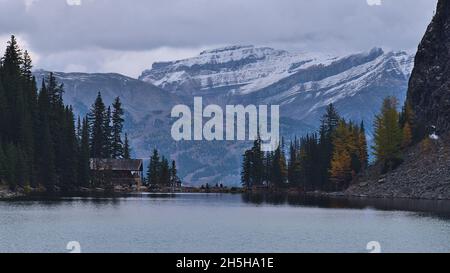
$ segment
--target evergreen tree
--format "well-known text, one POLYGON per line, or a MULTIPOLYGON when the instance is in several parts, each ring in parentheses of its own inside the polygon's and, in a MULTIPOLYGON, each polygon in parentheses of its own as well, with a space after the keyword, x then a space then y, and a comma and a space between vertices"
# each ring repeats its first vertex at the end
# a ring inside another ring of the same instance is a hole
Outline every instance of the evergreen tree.
POLYGON ((251 177, 252 185, 256 185, 258 186, 262 185, 263 181, 264 166, 263 162, 264 158, 264 154, 261 149, 261 139, 258 134, 257 138, 254 142, 253 148, 251 150, 251 168, 250 173, 251 177))
POLYGON ((91 135, 90 143, 91 151, 91 158, 104 158, 108 156, 105 153, 105 148, 107 144, 107 132, 105 132, 105 124, 106 116, 105 118, 106 109, 105 105, 102 99, 101 94, 99 91, 95 102, 91 109, 89 116, 90 127, 91 135))
POLYGON ((84 118, 82 122, 81 134, 79 150, 78 169, 78 177, 80 186, 85 187, 90 187, 90 158, 89 135, 89 126, 87 118, 84 118))
POLYGON ((265 180, 265 176, 264 153, 261 149, 261 139, 258 134, 257 138, 254 142, 253 147, 249 150, 245 152, 244 156, 243 169, 241 175, 241 181, 244 186, 248 188, 255 186, 259 186, 263 185, 263 181, 265 180))
POLYGON ((125 139, 123 149, 123 158, 126 159, 130 159, 131 157, 131 149, 129 143, 128 136, 129 135, 125 134, 125 139))
POLYGON ((103 123, 104 131, 104 141, 103 154, 103 158, 108 158, 108 159, 112 157, 112 136, 111 117, 111 109, 112 108, 108 107, 105 113, 104 117, 104 125, 103 123))
POLYGON ((67 191, 76 189, 81 186, 78 182, 78 176, 77 169, 79 156, 78 153, 79 150, 77 138, 75 132, 75 125, 73 112, 71 107, 66 107, 65 112, 64 142, 65 143, 63 153, 64 154, 62 167, 61 178, 61 187, 63 191, 67 191))
POLYGON ((329 183, 329 170, 331 166, 331 161, 333 154, 333 135, 338 125, 341 118, 338 113, 333 104, 330 104, 327 108, 325 114, 322 119, 321 123, 320 132, 320 139, 319 143, 320 147, 320 156, 319 163, 321 176, 319 180, 320 184, 319 183, 318 188, 325 189, 330 186, 329 183))
POLYGON ((47 89, 43 81, 41 90, 39 93, 38 101, 39 113, 39 128, 38 151, 39 156, 38 159, 38 165, 39 169, 38 173, 39 177, 39 181, 45 186, 48 191, 54 191, 57 181, 55 166, 55 157, 54 146, 52 140, 50 129, 49 113, 50 111, 50 100, 48 96, 47 89))
POLYGON ((176 185, 180 183, 180 178, 178 177, 178 173, 175 160, 173 160, 171 165, 170 172, 170 183, 172 187, 178 186, 176 185))
POLYGON ((170 169, 168 160, 164 157, 163 156, 160 165, 160 182, 161 186, 170 186, 170 169))
POLYGON ((157 185, 161 184, 161 171, 160 173, 161 167, 161 163, 158 151, 155 148, 150 159, 150 163, 149 164, 147 173, 148 183, 152 185, 157 185))
POLYGON ((79 158, 78 140, 76 136, 72 109, 63 104, 63 85, 58 83, 54 75, 50 73, 43 81, 41 90, 38 92, 36 81, 32 73, 32 59, 26 50, 23 54, 13 35, 6 48, 5 53, 0 62, 0 179, 7 182, 11 188, 22 187, 37 187, 42 184, 49 192, 58 189, 70 189, 78 186, 78 172, 77 163, 79 158))
POLYGON ((18 160, 18 152, 16 147, 11 143, 10 143, 6 145, 5 154, 6 162, 5 160, 6 180, 11 190, 15 190, 17 186, 18 175, 17 170, 18 170, 17 166, 18 160))
POLYGON ((80 117, 81 116, 78 116, 77 121, 76 134, 78 142, 81 142, 82 134, 82 123, 80 117))
POLYGON ((272 163, 272 176, 271 180, 272 184, 276 187, 284 187, 287 179, 287 171, 286 160, 285 155, 283 149, 283 143, 279 145, 274 154, 274 157, 272 163))
POLYGON ((6 180, 7 176, 7 172, 6 168, 7 160, 1 141, 0 142, 0 184, 4 181, 6 180))
POLYGON ((244 154, 243 159, 241 175, 241 182, 242 186, 246 188, 250 188, 252 187, 251 178, 251 166, 252 154, 251 150, 247 150, 244 154))
POLYGON ((364 122, 361 122, 359 135, 358 138, 359 157, 361 164, 361 169, 363 170, 368 166, 369 162, 369 156, 368 151, 367 140, 366 135, 364 122))
POLYGON ((122 135, 124 119, 123 120, 124 111, 123 111, 121 102, 119 97, 117 97, 114 102, 113 104, 112 123, 112 157, 115 158, 123 158, 124 156, 123 143, 121 137, 122 135))
POLYGON ((298 158, 299 172, 299 181, 301 185, 305 191, 319 190, 323 190, 321 183, 319 183, 323 176, 321 172, 321 165, 317 164, 321 159, 320 147, 318 143, 317 135, 308 135, 300 140, 300 149, 298 158))

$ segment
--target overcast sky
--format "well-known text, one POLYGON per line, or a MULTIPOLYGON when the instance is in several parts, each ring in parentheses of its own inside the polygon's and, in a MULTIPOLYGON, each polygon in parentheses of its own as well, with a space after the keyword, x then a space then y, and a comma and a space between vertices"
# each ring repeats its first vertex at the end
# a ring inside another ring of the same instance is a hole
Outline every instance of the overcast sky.
POLYGON ((0 43, 2 52, 9 35, 15 34, 23 46, 31 51, 35 67, 56 71, 101 72, 116 72, 136 77, 155 61, 164 61, 195 56, 202 50, 226 45, 241 44, 261 45, 296 51, 319 51, 340 53, 367 50, 376 46, 397 50, 415 50, 434 12, 437 0, 0 0, 0 43))

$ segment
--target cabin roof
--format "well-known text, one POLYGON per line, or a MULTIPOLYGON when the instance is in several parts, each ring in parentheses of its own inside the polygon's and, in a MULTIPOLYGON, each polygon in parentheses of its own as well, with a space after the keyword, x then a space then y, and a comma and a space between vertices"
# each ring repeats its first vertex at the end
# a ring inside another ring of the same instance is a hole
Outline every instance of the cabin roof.
POLYGON ((95 170, 100 171, 104 170, 119 171, 143 171, 143 160, 141 159, 90 159, 90 166, 91 170, 95 170))

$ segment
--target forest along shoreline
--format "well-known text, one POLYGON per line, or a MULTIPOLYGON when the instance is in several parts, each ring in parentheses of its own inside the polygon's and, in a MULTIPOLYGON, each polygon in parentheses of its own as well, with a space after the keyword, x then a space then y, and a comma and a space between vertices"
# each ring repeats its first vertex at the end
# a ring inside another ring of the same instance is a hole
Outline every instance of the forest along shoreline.
MULTIPOLYGON (((92 114, 101 118, 83 120, 81 130, 75 130, 73 112, 70 106, 64 106, 62 99, 63 87, 57 84, 51 74, 42 84, 41 92, 37 92, 35 79, 31 75, 31 59, 27 53, 22 54, 13 36, 10 41, 0 67, 0 131, 0 199, 17 197, 46 192, 60 194, 66 192, 139 192, 162 193, 192 192, 201 193, 276 193, 330 197, 430 200, 450 200, 450 100, 448 70, 450 59, 450 21, 450 1, 439 0, 436 13, 418 49, 405 103, 401 105, 392 97, 386 98, 374 122, 373 153, 375 161, 369 164, 369 153, 364 124, 342 118, 332 104, 328 106, 319 131, 291 141, 286 146, 283 140, 276 151, 269 153, 261 152, 261 140, 257 139, 251 149, 244 152, 242 163, 241 188, 228 188, 221 185, 211 186, 207 184, 199 188, 183 187, 177 176, 175 161, 171 163, 155 150, 149 165, 147 182, 142 176, 143 186, 119 188, 114 185, 106 172, 90 177, 90 158, 123 159, 125 154, 129 157, 129 151, 114 156, 105 144, 110 138, 109 118, 104 119, 106 109, 99 95, 92 114), (17 117, 26 125, 20 126, 11 117, 17 117), (90 138, 87 132, 92 129, 90 138)), ((117 131, 118 140, 116 144, 120 144, 121 129, 117 131)), ((106 116, 112 115, 108 108, 106 116)))

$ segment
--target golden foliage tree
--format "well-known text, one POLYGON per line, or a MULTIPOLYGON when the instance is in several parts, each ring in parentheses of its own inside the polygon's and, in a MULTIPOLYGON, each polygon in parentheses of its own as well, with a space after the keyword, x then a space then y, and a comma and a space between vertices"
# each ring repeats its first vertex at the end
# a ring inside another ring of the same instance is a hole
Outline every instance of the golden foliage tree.
POLYGON ((334 148, 331 162, 330 177, 336 188, 337 189, 346 188, 353 177, 353 173, 356 172, 355 168, 360 168, 356 166, 361 164, 354 164, 359 158, 359 129, 351 124, 347 124, 344 120, 341 120, 335 132, 333 139, 333 146, 334 148))
POLYGON ((397 101, 394 97, 389 97, 384 100, 381 112, 378 116, 376 116, 374 127, 375 131, 374 138, 375 143, 373 147, 376 158, 378 162, 382 162, 384 165, 384 171, 395 168, 401 160, 401 151, 403 139, 403 134, 399 120, 400 117, 397 111, 397 101))

